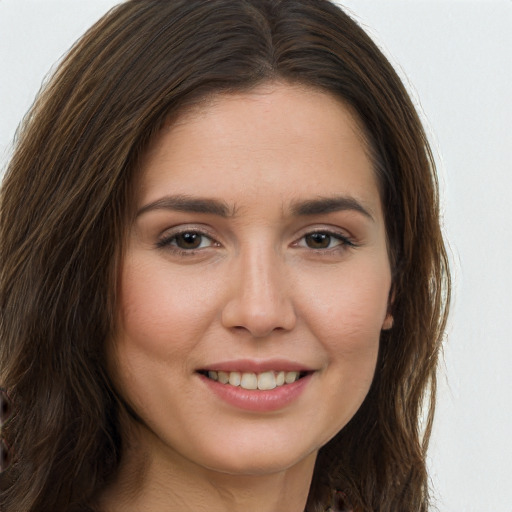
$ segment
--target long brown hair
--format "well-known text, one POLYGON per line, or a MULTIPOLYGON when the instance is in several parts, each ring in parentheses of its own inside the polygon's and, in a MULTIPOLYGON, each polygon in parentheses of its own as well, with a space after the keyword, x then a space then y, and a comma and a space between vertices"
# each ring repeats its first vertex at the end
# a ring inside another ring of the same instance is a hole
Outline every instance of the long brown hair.
POLYGON ((319 452, 307 506, 308 512, 324 510, 334 490, 357 512, 426 512, 429 500, 425 457, 434 409, 436 363, 446 319, 450 288, 447 260, 440 227, 437 182, 432 156, 418 116, 397 74, 373 42, 347 14, 326 0, 131 0, 109 11, 72 49, 25 118, 2 186, 0 212, 0 384, 13 404, 1 434, 11 451, 11 465, 0 475, 0 508, 6 512, 88 510, 116 470, 124 450, 118 421, 123 408, 111 386, 104 359, 104 346, 111 333, 116 305, 116 283, 131 196, 130 189, 141 153, 167 119, 208 95, 248 90, 263 82, 275 80, 308 85, 337 96, 352 107, 362 122, 381 190, 393 275, 392 297, 393 329, 382 333, 377 368, 370 392, 352 421, 319 452), (427 412, 421 427, 422 410, 427 412))

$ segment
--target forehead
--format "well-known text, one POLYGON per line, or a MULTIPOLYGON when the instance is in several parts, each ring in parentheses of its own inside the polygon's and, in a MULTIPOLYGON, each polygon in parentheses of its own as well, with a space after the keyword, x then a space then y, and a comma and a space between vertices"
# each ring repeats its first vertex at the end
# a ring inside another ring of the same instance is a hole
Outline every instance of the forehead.
POLYGON ((364 202, 369 198, 378 207, 375 195, 378 189, 366 140, 359 120, 350 108, 333 96, 317 89, 281 84, 269 84, 244 93, 215 95, 187 110, 167 125, 155 139, 144 156, 138 183, 138 202, 154 201, 161 193, 210 195, 215 192, 237 202, 256 188, 279 193, 282 203, 304 194, 324 196, 342 193, 357 195, 364 202))

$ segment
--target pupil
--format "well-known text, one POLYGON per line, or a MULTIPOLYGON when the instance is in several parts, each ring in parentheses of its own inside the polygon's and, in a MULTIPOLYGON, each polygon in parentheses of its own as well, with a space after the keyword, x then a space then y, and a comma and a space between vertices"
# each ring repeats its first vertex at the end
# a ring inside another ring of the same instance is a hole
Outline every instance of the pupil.
POLYGON ((201 242, 201 235, 196 233, 183 233, 177 236, 176 241, 177 245, 181 248, 187 249, 191 249, 198 248, 201 242))
POLYGON ((323 233, 313 233, 306 236, 306 241, 308 246, 312 248, 327 248, 329 245, 331 240, 331 236, 327 234, 323 233))

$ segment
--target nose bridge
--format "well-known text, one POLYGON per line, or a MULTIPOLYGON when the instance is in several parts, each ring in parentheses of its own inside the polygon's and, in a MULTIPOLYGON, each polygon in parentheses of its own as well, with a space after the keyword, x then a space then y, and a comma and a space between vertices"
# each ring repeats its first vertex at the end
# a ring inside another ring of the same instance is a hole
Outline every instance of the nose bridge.
POLYGON ((295 316, 286 269, 282 257, 271 245, 259 242, 241 250, 233 270, 233 291, 223 312, 223 322, 228 327, 243 328, 256 337, 265 336, 276 330, 290 330, 295 324, 295 316))
POLYGON ((283 285, 279 279, 283 277, 280 262, 274 251, 260 247, 252 253, 247 254, 242 263, 242 293, 248 301, 256 303, 260 301, 264 304, 275 304, 280 302, 281 296, 284 292, 283 285))

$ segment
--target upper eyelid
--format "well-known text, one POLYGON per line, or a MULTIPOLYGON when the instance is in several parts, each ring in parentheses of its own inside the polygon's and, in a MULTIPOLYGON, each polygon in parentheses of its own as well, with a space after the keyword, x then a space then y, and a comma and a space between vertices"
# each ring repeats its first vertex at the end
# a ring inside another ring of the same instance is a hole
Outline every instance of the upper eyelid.
POLYGON ((209 230, 206 226, 190 224, 192 225, 178 225, 173 227, 169 227, 163 230, 160 236, 163 237, 170 237, 185 233, 195 233, 203 235, 214 239, 215 237, 210 228, 209 230))
POLYGON ((301 237, 302 236, 313 233, 326 233, 334 235, 345 236, 349 236, 348 234, 344 234, 346 230, 340 229, 342 228, 327 227, 313 227, 311 228, 303 228, 301 237))
POLYGON ((299 239, 309 234, 318 233, 324 233, 345 239, 350 239, 351 241, 354 237, 349 231, 345 229, 340 227, 328 226, 310 226, 300 230, 300 236, 296 239, 299 239))
MULTIPOLYGON (((188 233, 193 233, 198 234, 207 238, 211 240, 213 244, 217 244, 221 245, 215 237, 208 230, 203 227, 200 228, 196 226, 184 227, 180 225, 173 228, 168 228, 161 233, 158 238, 156 242, 156 247, 164 247, 170 245, 169 242, 171 241, 181 234, 188 233)), ((199 249, 190 249, 189 252, 192 252, 199 249)))

